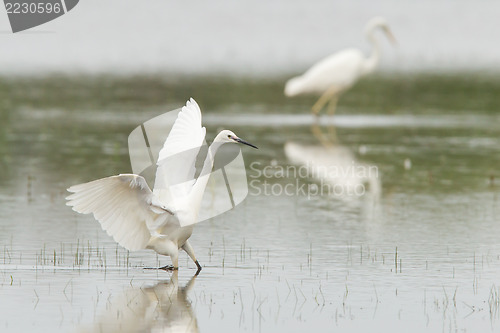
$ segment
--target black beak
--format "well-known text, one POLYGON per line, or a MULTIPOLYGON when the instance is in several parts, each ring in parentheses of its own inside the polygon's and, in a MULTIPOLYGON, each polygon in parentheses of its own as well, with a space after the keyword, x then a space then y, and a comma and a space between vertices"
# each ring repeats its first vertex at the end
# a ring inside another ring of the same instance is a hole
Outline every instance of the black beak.
POLYGON ((257 149, 259 148, 254 145, 239 138, 236 138, 235 141, 239 143, 241 143, 247 145, 256 149, 257 149))

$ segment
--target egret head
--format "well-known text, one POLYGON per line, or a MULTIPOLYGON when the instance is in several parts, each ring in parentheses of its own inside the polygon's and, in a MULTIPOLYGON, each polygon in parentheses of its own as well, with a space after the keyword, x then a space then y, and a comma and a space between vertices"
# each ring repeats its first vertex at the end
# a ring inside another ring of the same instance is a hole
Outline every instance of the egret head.
POLYGON ((386 35, 390 42, 395 45, 397 42, 390 28, 386 19, 382 17, 375 17, 371 19, 370 19, 366 25, 365 32, 368 34, 370 34, 377 29, 381 29, 386 35))
POLYGON ((256 149, 258 149, 256 146, 243 140, 231 131, 229 130, 222 130, 217 136, 214 141, 215 142, 228 143, 239 143, 247 145, 256 149))

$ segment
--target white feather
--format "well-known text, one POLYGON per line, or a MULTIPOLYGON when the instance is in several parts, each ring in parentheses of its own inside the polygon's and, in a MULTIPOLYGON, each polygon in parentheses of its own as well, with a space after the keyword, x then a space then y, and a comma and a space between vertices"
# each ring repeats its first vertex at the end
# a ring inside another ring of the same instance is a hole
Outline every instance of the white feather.
POLYGON ((92 213, 100 223, 102 228, 117 242, 128 250, 137 250, 146 248, 151 236, 148 226, 159 216, 150 209, 152 193, 143 177, 132 174, 121 174, 70 187, 68 191, 74 193, 67 197, 67 205, 72 207, 74 211, 85 214, 92 213))
POLYGON ((199 272, 201 267, 195 257, 194 251, 188 241, 193 231, 192 224, 196 223, 201 202, 214 161, 213 157, 222 144, 242 142, 232 131, 224 130, 217 135, 209 149, 203 165, 202 174, 206 175, 195 180, 195 165, 198 153, 205 139, 206 130, 201 125, 201 112, 197 103, 191 98, 179 113, 166 141, 159 154, 154 190, 152 192, 143 177, 132 174, 123 174, 73 186, 67 190, 74 193, 67 197, 67 205, 72 206, 75 211, 86 214, 91 212, 100 223, 103 229, 121 245, 129 250, 152 249, 160 254, 171 256, 173 267, 178 268, 178 252, 181 247, 196 263, 199 272))
POLYGON ((368 22, 366 28, 367 37, 372 45, 372 52, 368 58, 359 49, 346 49, 331 55, 321 60, 315 64, 302 75, 293 78, 287 81, 284 92, 286 96, 294 96, 302 94, 322 94, 329 90, 333 91, 334 95, 338 95, 353 86, 361 77, 374 71, 378 65, 380 54, 380 48, 379 43, 374 34, 375 30, 380 28, 387 36, 391 41, 396 42, 389 28, 385 19, 379 17, 375 17, 368 22))
POLYGON ((175 200, 186 196, 190 191, 195 181, 195 164, 198 153, 205 140, 206 130, 202 125, 201 111, 195 100, 191 98, 182 109, 179 113, 177 118, 164 145, 159 154, 157 165, 158 165, 153 192, 162 203, 174 204, 175 200))

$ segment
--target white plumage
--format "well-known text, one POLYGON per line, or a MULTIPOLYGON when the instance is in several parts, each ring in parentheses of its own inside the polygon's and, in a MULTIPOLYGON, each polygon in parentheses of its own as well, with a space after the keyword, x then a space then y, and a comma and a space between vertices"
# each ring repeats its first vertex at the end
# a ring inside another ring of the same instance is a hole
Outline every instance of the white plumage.
POLYGON ((68 191, 74 193, 67 197, 67 204, 80 213, 87 214, 92 213, 101 226, 114 240, 130 251, 149 248, 160 254, 170 256, 174 265, 162 267, 164 269, 178 269, 178 250, 183 248, 196 264, 199 272, 201 268, 188 241, 198 217, 202 199, 214 161, 215 154, 220 146, 225 143, 242 143, 257 148, 237 137, 232 131, 224 130, 217 135, 209 149, 199 177, 195 179, 195 167, 196 157, 205 139, 206 130, 201 123, 201 110, 193 98, 181 110, 159 155, 153 192, 149 187, 143 177, 135 174, 121 174, 69 187, 68 191))
POLYGON ((185 197, 190 191, 195 181, 195 164, 198 153, 205 140, 206 130, 202 125, 201 111, 195 101, 191 99, 182 110, 179 114, 165 142, 163 147, 160 151, 157 163, 157 168, 153 192, 160 202, 170 203, 178 198, 185 197))
POLYGON ((151 224, 158 217, 150 208, 152 193, 143 177, 131 174, 122 174, 82 184, 74 185, 67 190, 74 193, 67 197, 69 206, 73 206, 73 210, 83 214, 93 213, 95 218, 100 222, 103 229, 117 242, 127 249, 132 251, 146 248, 150 238, 150 232, 147 226, 151 224))
POLYGON ((293 78, 286 82, 284 93, 288 97, 304 94, 316 94, 321 96, 312 109, 313 113, 318 114, 325 104, 330 100, 331 104, 330 114, 334 112, 337 98, 340 94, 354 85, 361 77, 374 71, 379 63, 380 53, 380 47, 377 39, 374 33, 377 29, 381 29, 392 42, 396 42, 385 19, 377 17, 370 20, 367 24, 365 30, 368 39, 373 47, 371 55, 367 58, 359 49, 347 49, 331 55, 325 58, 314 65, 302 75, 293 78))

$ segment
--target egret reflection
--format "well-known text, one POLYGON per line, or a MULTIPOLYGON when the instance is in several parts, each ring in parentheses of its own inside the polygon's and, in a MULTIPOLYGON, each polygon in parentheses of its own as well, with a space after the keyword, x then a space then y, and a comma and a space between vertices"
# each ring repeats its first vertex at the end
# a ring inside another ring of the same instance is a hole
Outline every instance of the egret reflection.
POLYGON ((317 182, 321 194, 328 195, 347 201, 350 201, 368 195, 375 199, 379 198, 381 190, 381 186, 378 174, 378 170, 376 166, 362 163, 358 161, 352 152, 347 147, 336 144, 334 145, 305 145, 295 142, 287 142, 284 148, 285 154, 291 163, 307 169, 309 176, 317 182))
POLYGON ((199 332, 197 321, 195 314, 188 299, 188 293, 193 288, 196 276, 195 274, 184 287, 179 287, 178 280, 178 271, 174 271, 169 281, 161 281, 151 287, 131 288, 127 290, 122 294, 116 297, 111 298, 106 307, 106 311, 99 316, 94 324, 89 327, 82 328, 79 332, 119 332, 123 333, 132 332, 167 332, 176 333, 178 332, 189 333, 199 332))

